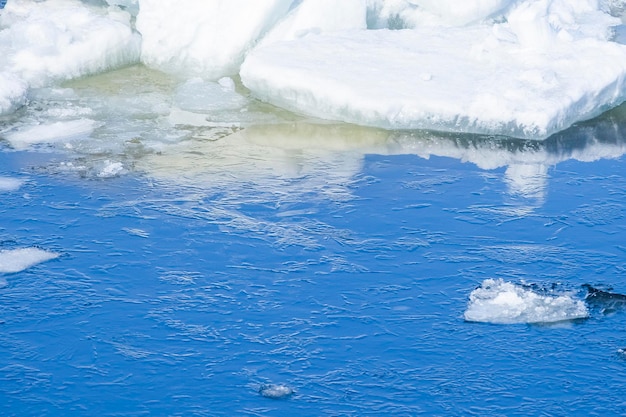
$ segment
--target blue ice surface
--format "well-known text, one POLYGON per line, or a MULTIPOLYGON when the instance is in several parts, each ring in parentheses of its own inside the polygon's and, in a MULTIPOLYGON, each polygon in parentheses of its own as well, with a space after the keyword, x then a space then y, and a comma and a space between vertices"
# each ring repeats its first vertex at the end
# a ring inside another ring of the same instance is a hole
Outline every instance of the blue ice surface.
MULTIPOLYGON (((0 414, 7 416, 99 415, 272 416, 554 415, 625 415, 626 361, 619 349, 626 347, 626 314, 621 312, 557 326, 477 324, 462 320, 469 293, 487 277, 577 288, 583 283, 602 284, 626 293, 626 246, 623 241, 626 213, 625 157, 584 162, 567 160, 549 168, 546 195, 539 203, 513 194, 506 185, 504 168, 487 171, 452 158, 367 155, 359 172, 345 184, 343 198, 329 198, 328 190, 303 187, 304 178, 276 179, 276 189, 255 189, 254 183, 228 184, 228 188, 193 189, 134 174, 103 180, 55 173, 45 168, 58 162, 56 155, 9 151, 0 153, 0 175, 26 180, 20 191, 1 194, 0 250, 33 245, 63 254, 57 259, 5 277, 7 285, 0 289, 0 414), (259 394, 263 387, 276 385, 294 393, 279 399, 259 394)), ((554 153, 577 150, 577 140, 565 137, 545 145, 554 153)), ((511 142, 510 147, 533 149, 537 145, 511 142)))

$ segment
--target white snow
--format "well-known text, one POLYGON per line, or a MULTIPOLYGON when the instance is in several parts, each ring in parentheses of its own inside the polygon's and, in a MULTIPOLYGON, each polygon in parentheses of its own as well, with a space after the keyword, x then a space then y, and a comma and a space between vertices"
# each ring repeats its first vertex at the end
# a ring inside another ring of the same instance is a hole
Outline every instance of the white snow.
POLYGON ((585 318, 590 315, 584 301, 574 298, 568 294, 543 295, 535 292, 529 288, 499 279, 487 279, 482 284, 470 294, 468 305, 463 317, 468 321, 502 324, 529 323, 548 323, 585 318))
POLYGON ((57 258, 59 254, 33 247, 28 247, 26 248, 22 248, 7 250, 0 250, 0 273, 14 273, 22 271, 42 262, 57 258))

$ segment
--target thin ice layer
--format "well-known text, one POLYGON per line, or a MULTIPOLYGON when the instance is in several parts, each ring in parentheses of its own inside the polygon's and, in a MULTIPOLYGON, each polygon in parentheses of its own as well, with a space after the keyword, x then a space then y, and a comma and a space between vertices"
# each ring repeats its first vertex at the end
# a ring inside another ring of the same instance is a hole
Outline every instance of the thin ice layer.
POLYGON ((12 132, 7 133, 3 136, 11 145, 14 149, 25 149, 35 144, 44 143, 50 143, 67 142, 82 137, 88 137, 100 123, 90 119, 76 119, 76 120, 47 123, 28 127, 12 132))
POLYGON ((37 264, 53 259, 57 258, 59 254, 33 247, 28 247, 9 250, 0 250, 0 273, 15 273, 29 268, 37 264))
POLYGON ((590 315, 584 301, 575 299, 568 294, 552 295, 546 295, 535 293, 532 289, 499 279, 487 279, 482 284, 470 294, 468 305, 463 317, 468 321, 502 324, 529 323, 548 323, 585 318, 590 315))

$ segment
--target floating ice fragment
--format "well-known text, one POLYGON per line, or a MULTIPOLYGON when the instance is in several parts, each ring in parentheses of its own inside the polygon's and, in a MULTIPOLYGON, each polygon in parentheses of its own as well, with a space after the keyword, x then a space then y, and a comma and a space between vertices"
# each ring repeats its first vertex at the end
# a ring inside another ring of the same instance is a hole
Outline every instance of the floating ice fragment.
POLYGON ((117 176, 124 172, 124 167, 122 163, 114 161, 107 160, 104 161, 104 165, 100 171, 97 175, 100 178, 109 178, 117 176))
POLYGON ((27 248, 23 248, 0 251, 0 273, 14 273, 22 271, 42 262, 57 258, 59 254, 32 247, 27 248))
POLYGON ((538 294, 530 288, 499 279, 486 279, 480 287, 472 291, 464 317, 467 321, 503 324, 526 323, 548 323, 585 318, 589 316, 589 312, 583 300, 577 300, 568 294, 546 295, 538 294))
POLYGON ((19 189, 23 183, 23 181, 19 179, 15 178, 5 177, 0 177, 0 192, 6 192, 15 191, 19 189))
POLYGON ((279 384, 268 384, 260 386, 259 393, 263 396, 267 398, 276 399, 283 399, 288 397, 294 393, 293 389, 287 385, 279 384))

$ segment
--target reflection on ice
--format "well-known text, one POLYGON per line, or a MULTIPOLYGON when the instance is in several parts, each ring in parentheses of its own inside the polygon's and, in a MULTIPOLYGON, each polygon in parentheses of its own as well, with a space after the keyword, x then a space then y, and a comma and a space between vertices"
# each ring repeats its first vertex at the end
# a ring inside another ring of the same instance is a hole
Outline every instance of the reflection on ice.
POLYGON ((566 160, 592 161, 604 158, 618 158, 626 152, 625 135, 626 106, 621 106, 593 120, 579 124, 544 141, 530 141, 503 137, 421 131, 394 131, 308 119, 253 100, 237 78, 222 78, 217 83, 198 79, 180 80, 140 65, 66 83, 62 88, 32 89, 30 104, 12 117, 7 116, 0 125, 0 137, 17 150, 47 144, 71 153, 72 160, 60 163, 57 169, 64 172, 73 170, 87 176, 110 178, 135 169, 159 178, 206 187, 224 187, 228 184, 248 182, 275 192, 286 179, 298 178, 302 190, 317 190, 332 199, 344 200, 351 195, 350 185, 362 169, 362 162, 366 154, 392 155, 411 154, 427 159, 432 156, 447 157, 474 164, 484 170, 502 169, 509 194, 529 209, 543 203, 549 185, 549 168, 566 160))
POLYGON ((484 170, 505 169, 504 179, 510 195, 524 199, 532 206, 542 205, 548 188, 550 167, 567 160, 592 161, 604 158, 617 158, 626 153, 626 143, 619 121, 624 110, 620 108, 603 117, 566 131, 541 142, 482 136, 444 134, 425 131, 393 132, 344 124, 323 124, 305 121, 248 127, 214 141, 188 141, 163 149, 157 154, 148 155, 137 160, 136 167, 158 177, 191 181, 208 186, 214 181, 222 181, 226 178, 248 179, 258 183, 276 178, 305 178, 322 177, 325 183, 341 188, 360 172, 362 160, 366 154, 394 155, 413 154, 427 159, 432 156, 449 157, 474 164, 484 170))

